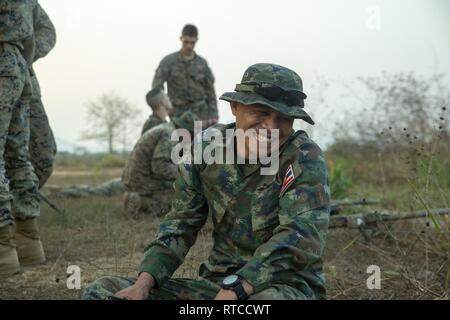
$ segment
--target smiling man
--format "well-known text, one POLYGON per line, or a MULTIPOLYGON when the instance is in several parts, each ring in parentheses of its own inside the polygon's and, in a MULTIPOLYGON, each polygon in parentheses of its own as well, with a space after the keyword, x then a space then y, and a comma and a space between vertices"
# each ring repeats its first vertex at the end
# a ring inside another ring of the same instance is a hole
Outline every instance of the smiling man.
MULTIPOLYGON (((175 196, 171 210, 161 224, 157 238, 147 246, 137 279, 110 277, 99 279, 87 288, 84 295, 85 299, 101 299, 112 295, 124 299, 218 299, 222 300, 267 299, 323 299, 326 295, 322 258, 329 223, 330 195, 325 159, 319 147, 302 131, 293 131, 293 122, 296 117, 313 125, 312 120, 303 108, 306 96, 303 92, 302 80, 295 72, 284 67, 272 64, 256 64, 247 69, 240 84, 236 85, 235 92, 224 93, 220 98, 229 102, 237 123, 226 125, 216 125, 203 132, 202 137, 212 130, 243 132, 254 130, 256 140, 266 142, 268 137, 260 134, 266 130, 279 135, 279 146, 276 151, 270 144, 271 152, 277 155, 278 169, 273 175, 261 174, 263 166, 260 162, 237 164, 238 157, 248 159, 252 151, 251 143, 236 144, 237 138, 224 140, 220 145, 237 151, 234 163, 204 162, 200 164, 183 163, 179 167, 179 174, 175 184, 175 196), (214 225, 213 247, 208 260, 199 267, 200 280, 181 279, 171 278, 176 269, 180 266, 210 214, 214 225)), ((212 143, 200 138, 203 149, 212 143)))

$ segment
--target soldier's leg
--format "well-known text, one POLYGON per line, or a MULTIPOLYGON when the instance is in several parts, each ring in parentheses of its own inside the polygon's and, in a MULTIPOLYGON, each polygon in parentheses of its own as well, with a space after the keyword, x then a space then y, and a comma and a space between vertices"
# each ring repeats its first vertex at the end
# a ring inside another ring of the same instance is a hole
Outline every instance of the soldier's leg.
POLYGON ((80 299, 87 300, 106 300, 110 296, 114 295, 115 293, 132 285, 133 285, 136 279, 117 276, 107 276, 96 280, 87 286, 82 295, 80 299))
POLYGON ((13 223, 14 220, 11 211, 12 196, 10 190, 9 181, 6 176, 6 157, 5 157, 7 141, 14 107, 18 102, 20 98, 24 83, 21 79, 14 77, 2 77, 0 76, 0 228, 13 223))
MULTIPOLYGON (((148 299, 153 300, 202 300, 213 299, 221 288, 216 284, 207 280, 177 279, 170 279, 160 288, 152 290, 149 295, 148 299)), ((85 290, 82 296, 82 299, 89 300, 102 300, 129 286, 133 285, 136 279, 121 277, 103 277, 90 284, 85 290)))
POLYGON ((29 144, 29 100, 22 98, 13 111, 5 150, 6 174, 10 181, 10 189, 13 196, 13 210, 16 220, 24 220, 34 218, 38 216, 40 212, 40 206, 37 191, 38 179, 34 172, 33 168, 30 161, 28 148, 29 144))
POLYGON ((56 193, 56 196, 66 198, 78 198, 87 197, 91 194, 90 193, 92 187, 89 185, 71 185, 73 186, 66 187, 56 193))
POLYGON ((53 172, 53 164, 57 149, 55 139, 52 131, 43 105, 40 97, 37 93, 33 92, 33 96, 30 103, 30 140, 29 149, 31 162, 34 168, 35 172, 39 179, 39 188, 42 188, 45 183, 53 172))
POLYGON ((38 189, 39 181, 35 174, 29 158, 29 99, 31 92, 29 84, 26 84, 24 91, 20 100, 13 112, 6 145, 5 159, 6 163, 6 173, 10 180, 10 189, 13 196, 13 212, 16 222, 16 228, 15 239, 17 247, 17 253, 21 264, 25 266, 39 264, 45 262, 45 255, 40 237, 36 218, 40 215, 40 206, 38 194, 38 189))
POLYGON ((108 196, 112 196, 123 193, 124 189, 124 187, 121 178, 116 178, 109 180, 102 184, 91 188, 91 192, 93 195, 108 196))
POLYGON ((198 280, 179 278, 175 278, 167 281, 162 287, 152 291, 150 294, 149 299, 154 300, 210 300, 214 299, 217 294, 221 289, 219 285, 213 282, 203 279, 198 280))
POLYGON ((297 289, 287 285, 274 285, 260 292, 250 296, 248 300, 306 300, 308 299, 304 293, 297 289))
POLYGON ((13 110, 19 100, 23 90, 24 82, 20 77, 13 77, 10 75, 4 77, 1 73, 2 69, 6 70, 3 65, 4 63, 7 68, 5 55, 12 56, 8 53, 3 52, 2 44, 0 44, 0 113, 0 277, 6 277, 20 271, 20 267, 14 239, 14 219, 12 213, 12 202, 13 198, 10 192, 9 182, 6 177, 6 172, 5 153, 9 129, 12 117, 13 110))

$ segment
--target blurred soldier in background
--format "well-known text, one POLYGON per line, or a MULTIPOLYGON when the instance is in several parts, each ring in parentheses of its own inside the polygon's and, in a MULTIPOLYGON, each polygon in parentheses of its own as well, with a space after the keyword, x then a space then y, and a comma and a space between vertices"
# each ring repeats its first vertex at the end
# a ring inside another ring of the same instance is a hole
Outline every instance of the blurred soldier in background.
POLYGON ((124 202, 124 210, 127 216, 138 217, 144 213, 148 213, 158 216, 163 216, 170 210, 170 206, 173 195, 173 183, 178 173, 177 164, 173 163, 171 156, 172 150, 177 142, 171 140, 172 133, 177 129, 187 129, 192 135, 194 130, 194 121, 199 120, 192 112, 187 111, 179 117, 175 118, 169 123, 164 123, 157 126, 148 131, 139 139, 130 155, 126 165, 122 179, 125 187, 124 202))
POLYGON ((189 24, 184 26, 180 39, 182 44, 181 50, 166 56, 160 63, 156 71, 153 81, 152 87, 163 89, 165 81, 167 84, 168 94, 175 110, 175 116, 179 116, 186 110, 192 111, 198 118, 204 122, 205 128, 218 122, 218 118, 217 101, 214 86, 214 76, 205 59, 198 55, 194 50, 198 37, 198 29, 194 26, 189 24))
MULTIPOLYGON (((57 196, 71 198, 87 197, 96 195, 101 196, 112 196, 124 193, 124 188, 121 177, 117 177, 97 186, 85 185, 75 185, 64 188, 56 193, 57 196)), ((173 109, 171 102, 167 95, 164 92, 157 88, 152 90, 146 94, 146 101, 152 110, 152 114, 145 123, 142 130, 142 135, 150 129, 160 124, 167 123, 168 116, 172 113, 173 109)))

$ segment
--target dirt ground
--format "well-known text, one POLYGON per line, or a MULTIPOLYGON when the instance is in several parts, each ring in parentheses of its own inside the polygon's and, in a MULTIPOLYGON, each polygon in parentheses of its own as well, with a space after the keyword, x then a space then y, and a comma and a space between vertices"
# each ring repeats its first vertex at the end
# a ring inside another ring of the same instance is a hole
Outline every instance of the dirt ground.
MULTIPOLYGON (((157 218, 145 216, 140 220, 130 220, 122 214, 122 200, 120 196, 108 198, 98 197, 75 199, 63 199, 50 196, 51 200, 65 212, 59 213, 53 210, 43 203, 40 221, 42 238, 48 261, 42 266, 23 270, 21 274, 0 281, 0 299, 78 299, 86 285, 95 279, 107 275, 135 276, 144 247, 155 236, 159 222, 157 218), (67 268, 71 265, 78 265, 81 271, 81 289, 67 289, 67 268)), ((324 259, 329 299, 448 299, 450 270, 449 255, 450 249, 448 229, 438 229, 424 220, 417 219, 381 226, 368 244, 358 230, 342 229, 330 230, 324 259), (381 271, 381 289, 367 289, 367 268, 372 265, 379 266, 381 271)), ((56 171, 49 181, 44 193, 48 194, 55 185, 61 187, 77 183, 86 184, 97 184, 120 175, 120 169, 92 171, 56 171)), ((210 239, 211 225, 209 221, 200 233, 195 246, 191 249, 185 262, 177 271, 175 276, 196 278, 198 267, 207 256, 212 243, 210 239)), ((443 219, 441 224, 448 228, 443 219)))

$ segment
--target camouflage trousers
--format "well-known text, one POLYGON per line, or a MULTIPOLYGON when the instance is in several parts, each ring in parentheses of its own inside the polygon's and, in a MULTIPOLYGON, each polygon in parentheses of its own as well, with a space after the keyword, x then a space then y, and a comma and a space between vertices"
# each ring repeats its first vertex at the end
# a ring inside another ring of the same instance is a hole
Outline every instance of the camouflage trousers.
POLYGON ((33 94, 30 103, 30 136, 29 149, 31 162, 34 168, 35 172, 39 179, 39 187, 41 189, 53 172, 53 164, 57 149, 55 139, 46 114, 44 107, 42 103, 39 85, 37 78, 33 75, 32 79, 33 89, 33 94))
MULTIPOLYGON (((150 300, 213 300, 221 288, 217 283, 204 279, 198 280, 179 278, 170 279, 159 288, 151 291, 148 298, 150 300)), ((85 290, 81 298, 84 300, 105 300, 119 291, 133 285, 136 279, 117 276, 104 277, 97 280, 90 284, 85 290)), ((287 285, 274 285, 262 291, 249 297, 249 300, 302 300, 306 299, 305 295, 298 290, 287 285)))
POLYGON ((31 84, 29 80, 29 75, 25 61, 18 50, 9 45, 0 43, 0 227, 14 223, 14 218, 22 220, 38 216, 40 212, 39 199, 37 193, 38 182, 29 158, 29 99, 31 95, 31 84))
POLYGON ((173 193, 168 191, 155 191, 150 195, 141 195, 136 192, 124 192, 124 212, 127 217, 139 218, 142 214, 149 214, 154 215, 160 217, 164 216, 170 209, 171 202, 173 197, 173 193))

